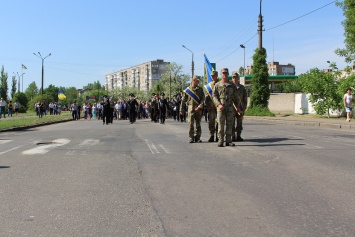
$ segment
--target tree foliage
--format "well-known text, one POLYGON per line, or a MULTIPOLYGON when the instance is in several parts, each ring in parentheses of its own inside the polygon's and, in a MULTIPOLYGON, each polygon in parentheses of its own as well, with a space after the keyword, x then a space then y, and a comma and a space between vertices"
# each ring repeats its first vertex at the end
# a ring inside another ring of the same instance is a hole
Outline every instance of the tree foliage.
POLYGON ((25 93, 21 92, 16 92, 13 97, 13 99, 12 97, 13 102, 18 102, 19 104, 19 112, 24 113, 27 111, 28 107, 28 103, 29 101, 25 93))
POLYGON ((5 70, 3 65, 0 73, 0 93, 1 97, 5 100, 7 100, 8 88, 8 74, 9 73, 5 72, 5 70))
POLYGON ((338 83, 335 74, 322 71, 317 68, 313 68, 308 72, 299 76, 300 83, 302 84, 303 92, 310 94, 309 101, 314 104, 314 108, 317 114, 322 115, 328 113, 329 117, 329 110, 331 109, 335 110, 339 109, 339 106, 342 101, 342 97, 339 93, 338 88, 338 83))
POLYGON ((30 83, 25 91, 25 93, 28 99, 31 100, 39 93, 39 90, 37 86, 35 81, 31 82, 33 83, 30 83))
POLYGON ((253 66, 252 89, 252 93, 250 97, 250 107, 255 107, 253 106, 267 108, 268 106, 268 101, 270 96, 270 92, 268 82, 268 68, 266 60, 267 55, 266 52, 265 48, 260 49, 262 50, 257 49, 255 50, 255 54, 253 56, 253 66))
POLYGON ((337 5, 341 7, 342 8, 345 19, 342 23, 342 24, 344 28, 344 32, 345 40, 344 39, 345 48, 340 49, 340 48, 336 49, 336 54, 340 56, 345 57, 345 61, 348 63, 353 63, 355 60, 355 0, 343 0, 345 1, 337 2, 337 5))
POLYGON ((16 84, 17 84, 16 76, 12 76, 12 80, 11 93, 11 98, 13 98, 15 93, 16 93, 17 88, 16 84))
POLYGON ((166 73, 163 74, 158 82, 155 83, 150 91, 152 93, 159 93, 163 92, 165 93, 167 98, 172 97, 176 94, 180 93, 183 89, 185 89, 188 84, 189 80, 191 79, 189 75, 186 75, 182 73, 183 66, 178 64, 174 62, 170 63, 169 68, 166 73), (170 95, 170 84, 171 86, 171 97, 170 95))

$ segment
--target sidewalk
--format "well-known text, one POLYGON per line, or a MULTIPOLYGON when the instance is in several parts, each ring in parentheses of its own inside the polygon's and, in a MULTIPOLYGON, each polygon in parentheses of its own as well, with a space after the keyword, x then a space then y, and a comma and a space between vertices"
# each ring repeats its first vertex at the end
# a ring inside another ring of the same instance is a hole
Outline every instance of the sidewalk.
POLYGON ((302 126, 318 127, 323 128, 328 128, 348 130, 351 129, 355 130, 355 119, 350 122, 347 122, 345 117, 337 118, 333 117, 329 118, 325 117, 318 117, 310 115, 288 115, 290 116, 282 115, 278 115, 274 117, 254 116, 246 116, 243 118, 247 121, 253 121, 269 123, 286 124, 302 126))

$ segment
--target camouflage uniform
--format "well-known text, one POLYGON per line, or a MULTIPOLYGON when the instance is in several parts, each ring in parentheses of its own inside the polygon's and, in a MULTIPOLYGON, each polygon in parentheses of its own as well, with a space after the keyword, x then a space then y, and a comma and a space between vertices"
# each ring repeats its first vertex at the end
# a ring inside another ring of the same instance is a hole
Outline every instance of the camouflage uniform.
MULTIPOLYGON (((209 126, 210 136, 213 137, 216 131, 216 121, 217 109, 210 95, 207 92, 205 103, 208 109, 208 114, 209 126)), ((209 83, 212 90, 213 92, 216 83, 212 81, 212 82, 209 83)))
MULTIPOLYGON (((243 113, 236 113, 236 127, 235 124, 235 120, 233 126, 233 130, 232 139, 238 141, 243 141, 243 139, 241 137, 241 133, 243 129, 242 123, 243 117, 243 113), (237 133, 237 137, 235 137, 235 133, 237 133)), ((238 102, 236 105, 244 110, 247 106, 247 93, 245 87, 239 83, 236 85, 237 89, 237 96, 238 102)))
MULTIPOLYGON (((213 92, 213 100, 217 108, 217 120, 219 125, 218 134, 218 140, 219 146, 223 146, 224 138, 226 136, 226 146, 230 145, 232 141, 232 132, 233 122, 235 114, 235 109, 233 103, 237 105, 237 90, 236 85, 232 82, 224 83, 223 81, 219 81, 215 86, 213 92), (218 107, 219 105, 223 105, 225 109, 221 110, 218 107), (224 125, 227 127, 224 129, 224 125)), ((221 69, 223 70, 227 70, 228 73, 228 69, 221 69)))
POLYGON ((190 142, 196 142, 200 141, 201 133, 201 122, 203 105, 205 98, 204 92, 202 88, 198 86, 196 87, 192 87, 191 84, 188 88, 192 91, 200 98, 200 102, 199 104, 194 100, 186 93, 183 94, 180 109, 181 112, 185 112, 185 109, 183 105, 187 102, 188 102, 188 114, 189 130, 189 134, 190 142), (198 107, 201 109, 198 112, 194 110, 198 107), (196 123, 196 132, 194 128, 194 127, 194 123, 196 123))

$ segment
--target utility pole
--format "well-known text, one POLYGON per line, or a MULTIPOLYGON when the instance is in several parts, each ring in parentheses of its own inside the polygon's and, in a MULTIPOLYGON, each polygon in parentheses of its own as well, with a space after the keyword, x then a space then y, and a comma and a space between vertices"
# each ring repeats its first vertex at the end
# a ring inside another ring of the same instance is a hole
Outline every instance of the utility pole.
POLYGON ((258 25, 259 41, 259 47, 258 47, 260 51, 262 48, 262 30, 263 32, 262 28, 263 26, 262 22, 263 23, 262 10, 262 0, 260 0, 260 11, 258 21, 258 25))

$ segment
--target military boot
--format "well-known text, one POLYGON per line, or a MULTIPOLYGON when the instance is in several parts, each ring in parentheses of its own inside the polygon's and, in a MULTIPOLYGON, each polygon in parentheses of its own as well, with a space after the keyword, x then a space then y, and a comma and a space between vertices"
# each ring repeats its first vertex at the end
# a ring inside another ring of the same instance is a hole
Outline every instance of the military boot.
POLYGON ((241 133, 237 133, 237 137, 236 141, 242 141, 245 140, 241 137, 241 133))
POLYGON ((208 141, 209 142, 214 142, 214 135, 210 136, 210 137, 208 141))
POLYGON ((196 143, 202 143, 202 139, 201 141, 200 138, 199 139, 196 135, 194 138, 196 143))

